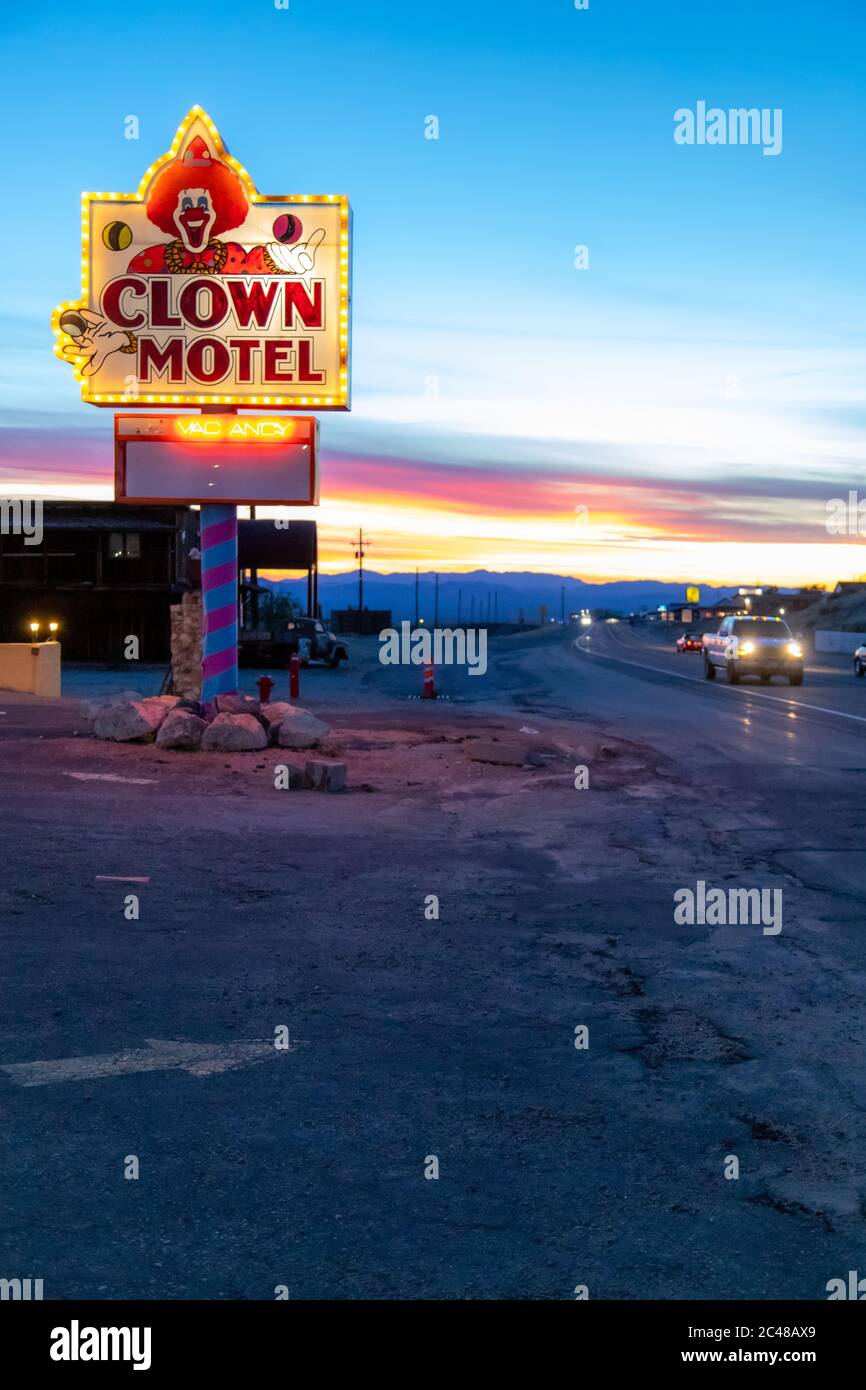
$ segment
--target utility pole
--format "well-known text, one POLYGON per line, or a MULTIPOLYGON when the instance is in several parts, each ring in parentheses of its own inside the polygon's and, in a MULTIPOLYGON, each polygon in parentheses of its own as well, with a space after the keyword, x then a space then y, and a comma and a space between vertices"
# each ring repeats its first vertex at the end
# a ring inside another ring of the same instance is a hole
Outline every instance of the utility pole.
POLYGON ((565 586, 561 586, 561 621, 564 626, 565 620, 565 586))
POLYGON ((439 576, 437 572, 435 575, 434 602, 434 628, 438 628, 439 608, 439 576))
MULTIPOLYGON (((258 570, 254 568, 249 571, 250 583, 252 587, 251 598, 251 625, 254 629, 258 628, 259 611, 258 594, 258 570)), ((249 516, 251 520, 256 520, 256 510, 254 505, 250 505, 249 510, 249 516)))
POLYGON ((419 621, 419 573, 418 566, 416 566, 415 587, 415 627, 417 628, 419 621))
POLYGON ((356 558, 359 562, 358 583, 359 581, 358 600, 358 607, 359 615, 363 608, 363 560, 366 553, 363 540, 363 531, 360 527, 357 544, 357 548, 354 553, 356 558))
POLYGON ((494 624, 498 624, 498 589, 494 593, 494 624))

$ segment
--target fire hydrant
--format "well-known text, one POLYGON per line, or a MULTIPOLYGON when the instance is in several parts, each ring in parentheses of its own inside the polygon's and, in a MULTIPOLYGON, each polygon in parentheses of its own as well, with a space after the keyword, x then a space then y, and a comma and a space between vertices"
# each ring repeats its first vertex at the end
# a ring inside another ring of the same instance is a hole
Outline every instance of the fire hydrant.
POLYGON ((274 682, 268 675, 263 675, 258 678, 257 683, 259 694, 260 704, 267 704, 270 700, 274 682))

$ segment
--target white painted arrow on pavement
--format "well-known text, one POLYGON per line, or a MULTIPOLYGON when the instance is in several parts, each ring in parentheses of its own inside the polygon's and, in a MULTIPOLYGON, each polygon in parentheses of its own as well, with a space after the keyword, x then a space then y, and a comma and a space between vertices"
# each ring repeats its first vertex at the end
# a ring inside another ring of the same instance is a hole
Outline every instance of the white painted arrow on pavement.
POLYGON ((256 1063, 285 1051, 294 1051, 293 1047, 277 1049, 272 1042, 250 1041, 210 1044, 201 1044, 147 1039, 148 1048, 99 1055, 13 1064, 0 1067, 19 1086, 33 1086, 78 1080, 87 1080, 140 1072, 179 1069, 196 1076, 206 1076, 256 1063))

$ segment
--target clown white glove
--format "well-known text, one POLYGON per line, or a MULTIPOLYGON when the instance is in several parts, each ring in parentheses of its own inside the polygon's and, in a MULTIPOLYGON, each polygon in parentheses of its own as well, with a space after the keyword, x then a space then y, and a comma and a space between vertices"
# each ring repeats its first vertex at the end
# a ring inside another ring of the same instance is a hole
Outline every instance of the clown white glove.
POLYGON ((266 245, 268 254, 278 269, 284 273, 298 275, 306 274, 314 268, 316 251, 325 237, 325 229, 318 229, 310 235, 306 242, 290 245, 276 242, 266 245))
POLYGON ((90 376, 99 371, 107 357, 117 351, 131 353, 136 351, 135 335, 126 330, 118 330, 106 319, 89 309, 81 309, 79 315, 85 325, 85 331, 64 344, 61 350, 65 357, 73 363, 83 360, 82 371, 83 376, 90 376))

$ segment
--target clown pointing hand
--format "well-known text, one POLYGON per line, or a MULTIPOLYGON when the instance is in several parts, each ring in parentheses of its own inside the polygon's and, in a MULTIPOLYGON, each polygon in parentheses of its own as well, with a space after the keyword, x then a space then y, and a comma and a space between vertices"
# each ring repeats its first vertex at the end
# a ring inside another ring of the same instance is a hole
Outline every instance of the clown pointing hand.
POLYGON ((101 316, 86 309, 81 309, 75 317, 83 321, 79 335, 71 342, 64 344, 62 352, 70 360, 86 358, 82 371, 85 376, 93 375, 100 369, 107 356, 116 351, 133 352, 136 348, 130 344, 131 335, 126 331, 117 329, 101 316))

